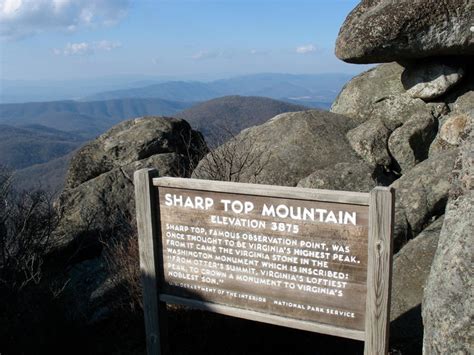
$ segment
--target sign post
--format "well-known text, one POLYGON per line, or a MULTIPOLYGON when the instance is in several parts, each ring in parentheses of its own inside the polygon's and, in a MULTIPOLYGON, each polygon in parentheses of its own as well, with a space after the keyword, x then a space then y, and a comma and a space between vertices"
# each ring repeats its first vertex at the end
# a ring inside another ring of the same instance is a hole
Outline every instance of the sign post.
POLYGON ((143 279, 145 316, 148 354, 160 354, 164 349, 165 303, 180 304, 231 316, 364 341, 366 354, 386 354, 388 350, 388 335, 392 247, 393 193, 389 188, 376 188, 370 193, 364 193, 307 189, 176 178, 156 178, 156 171, 147 169, 135 172, 135 182, 141 270, 143 279))

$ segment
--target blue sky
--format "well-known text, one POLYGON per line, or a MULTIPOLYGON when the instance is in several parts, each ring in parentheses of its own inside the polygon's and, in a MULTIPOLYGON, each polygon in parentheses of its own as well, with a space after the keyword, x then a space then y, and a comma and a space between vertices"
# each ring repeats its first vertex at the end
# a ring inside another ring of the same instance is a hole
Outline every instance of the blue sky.
POLYGON ((308 73, 342 72, 355 74, 366 68, 343 63, 334 56, 334 45, 340 26, 347 15, 357 4, 355 0, 134 0, 0 0, 0 69, 2 79, 84 79, 105 76, 161 76, 196 79, 209 79, 261 72, 308 73))

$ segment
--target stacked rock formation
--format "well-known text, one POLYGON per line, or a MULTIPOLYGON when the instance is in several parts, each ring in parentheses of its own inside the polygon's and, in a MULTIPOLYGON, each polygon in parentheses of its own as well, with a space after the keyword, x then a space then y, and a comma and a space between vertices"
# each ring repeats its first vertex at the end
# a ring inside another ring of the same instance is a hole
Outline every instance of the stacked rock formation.
POLYGON ((473 235, 472 192, 472 121, 474 114, 474 75, 472 66, 474 51, 473 2, 468 0, 437 1, 433 0, 363 0, 348 16, 340 31, 336 45, 336 55, 342 60, 353 63, 386 63, 360 75, 347 84, 333 105, 331 111, 351 117, 362 124, 347 133, 350 144, 364 161, 378 164, 401 176, 393 185, 397 193, 396 212, 395 243, 401 249, 394 260, 392 315, 393 342, 403 339, 405 347, 403 353, 420 353, 422 332, 420 307, 422 308, 424 328, 423 354, 465 354, 473 352, 469 336, 473 319, 472 302, 472 285, 469 262, 473 258, 469 238, 473 235), (459 173, 452 184, 453 170, 459 173), (451 200, 445 212, 448 196, 451 200), (445 218, 432 219, 444 214, 445 218), (457 159, 459 167, 453 166, 457 159))

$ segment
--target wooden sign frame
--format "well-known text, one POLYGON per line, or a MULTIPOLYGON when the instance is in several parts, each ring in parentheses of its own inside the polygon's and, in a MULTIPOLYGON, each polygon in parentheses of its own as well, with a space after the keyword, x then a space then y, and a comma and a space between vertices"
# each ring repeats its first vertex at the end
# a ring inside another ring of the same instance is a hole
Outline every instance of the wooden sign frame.
POLYGON ((147 350, 148 355, 167 353, 166 330, 166 303, 179 304, 226 315, 299 329, 364 341, 364 355, 388 354, 389 319, 393 245, 393 231, 394 205, 393 189, 385 187, 377 187, 369 193, 308 189, 262 185, 175 178, 158 178, 158 172, 153 169, 143 169, 135 172, 134 177, 138 234, 139 239, 140 265, 142 277, 147 350), (263 313, 224 305, 168 295, 160 293, 159 276, 163 259, 159 241, 160 235, 158 196, 158 187, 182 188, 210 192, 221 192, 282 198, 295 198, 369 206, 368 260, 367 265, 367 292, 365 310, 365 330, 346 329, 338 327, 263 313))

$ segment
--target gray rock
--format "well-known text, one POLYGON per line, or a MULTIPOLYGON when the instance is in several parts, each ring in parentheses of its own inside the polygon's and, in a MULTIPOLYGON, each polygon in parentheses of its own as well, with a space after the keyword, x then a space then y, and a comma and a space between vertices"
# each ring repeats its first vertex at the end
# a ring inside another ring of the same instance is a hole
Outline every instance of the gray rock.
POLYGON ((331 107, 331 112, 341 114, 352 118, 357 122, 361 123, 371 118, 371 113, 375 104, 381 100, 387 97, 400 94, 406 91, 401 82, 401 75, 404 69, 403 67, 396 63, 389 63, 380 65, 356 76, 347 83, 341 91, 331 107))
POLYGON ((316 170, 332 166, 338 162, 348 162, 357 159, 345 137, 346 132, 355 127, 355 123, 350 118, 324 111, 311 110, 307 111, 281 114, 261 125, 246 129, 230 141, 222 145, 202 159, 193 173, 193 178, 261 183, 279 185, 296 186, 299 181, 316 170))
POLYGON ((85 145, 71 160, 66 181, 66 189, 77 187, 82 183, 98 176, 115 168, 129 164, 135 161, 144 159, 156 154, 170 153, 187 154, 191 156, 197 155, 199 150, 206 152, 204 141, 198 132, 192 131, 188 123, 179 119, 152 116, 139 118, 120 123, 96 139, 85 145))
POLYGON ((474 231, 474 216, 473 212, 474 200, 474 191, 472 181, 474 169, 473 159, 474 143, 474 135, 473 132, 461 147, 461 155, 456 167, 457 173, 454 178, 449 201, 438 245, 426 286, 423 299, 423 321, 424 327, 423 354, 472 354, 474 351, 472 339, 472 325, 474 320, 472 268, 473 253, 472 238, 474 231))
POLYGON ((401 79, 404 86, 407 90, 407 94, 414 98, 420 98, 424 100, 431 100, 443 95, 453 86, 457 84, 464 76, 464 68, 460 65, 451 64, 451 65, 438 60, 430 61, 416 62, 416 64, 408 66, 402 74, 401 79))
POLYGON ((462 139, 466 139, 468 133, 471 129, 470 124, 470 120, 468 116, 463 114, 457 115, 452 115, 447 118, 443 124, 439 131, 439 137, 448 143, 454 145, 459 145, 462 139))
POLYGON ((415 238, 411 240, 394 256, 393 263, 393 269, 391 299, 391 308, 390 313, 391 323, 390 336, 392 345, 400 350, 405 349, 420 353, 422 348, 423 328, 421 313, 421 305, 425 283, 429 274, 434 256, 437 248, 439 236, 443 222, 443 217, 440 217, 426 228, 415 238))
POLYGON ((452 88, 443 99, 449 106, 450 112, 454 114, 465 114, 471 117, 474 117, 474 70, 471 69, 472 65, 471 63, 474 57, 468 57, 463 64, 466 70, 466 73, 464 78, 460 84, 452 88))
POLYGON ((470 124, 471 121, 467 115, 463 114, 455 114, 455 113, 444 118, 441 124, 441 126, 436 137, 430 146, 429 151, 429 156, 434 156, 438 153, 458 147, 461 141, 467 137, 468 133, 471 129, 470 124))
POLYGON ((428 157, 429 147, 436 135, 438 124, 437 120, 431 115, 425 115, 421 117, 416 117, 408 121, 394 131, 390 136, 388 140, 388 149, 391 155, 400 167, 400 172, 404 173, 428 157))
POLYGON ((471 89, 462 94, 463 95, 458 96, 456 100, 452 106, 452 111, 455 113, 464 114, 472 118, 474 118, 474 89, 471 89))
POLYGON ((458 0, 442 1, 441 5, 439 0, 363 0, 348 16, 341 28, 336 43, 336 55, 342 60, 352 63, 378 63, 406 59, 448 55, 474 55, 474 38, 471 30, 473 9, 473 2, 469 0, 458 0))
POLYGON ((445 152, 449 150, 456 149, 456 146, 450 144, 443 140, 439 138, 439 135, 437 135, 430 146, 428 155, 431 159, 432 158, 441 153, 445 152))
POLYGON ((299 187, 321 189, 338 190, 368 192, 372 190, 377 184, 373 176, 374 174, 374 168, 361 161, 355 161, 357 162, 343 163, 338 163, 333 166, 323 169, 317 170, 307 177, 299 181, 298 186, 299 187))
POLYGON ((182 176, 189 175, 193 164, 207 151, 204 141, 198 132, 193 131, 185 121, 160 117, 145 117, 122 122, 82 148, 71 161, 67 179, 68 183, 56 202, 57 207, 62 217, 59 226, 55 232, 55 240, 57 247, 76 247, 80 245, 82 249, 93 249, 99 247, 99 237, 104 238, 115 229, 130 224, 134 219, 134 198, 133 175, 134 171, 143 168, 156 168, 161 176, 182 176))
POLYGON ((396 195, 395 208, 394 245, 396 250, 423 230, 433 217, 443 215, 446 204, 450 187, 449 178, 451 174, 457 154, 458 154, 456 149, 439 154, 433 158, 429 158, 415 166, 391 185, 395 190, 396 195))
POLYGON ((347 138, 351 146, 359 156, 363 158, 368 163, 374 165, 380 165, 389 166, 391 162, 391 158, 387 149, 387 142, 391 132, 380 119, 373 119, 363 123, 357 127, 351 130, 347 134, 347 138))
POLYGON ((438 117, 445 114, 449 111, 445 103, 426 103, 422 100, 418 98, 413 98, 407 94, 401 82, 401 74, 404 69, 398 63, 389 63, 380 65, 372 69, 357 76, 347 83, 338 96, 331 108, 331 112, 341 114, 353 118, 356 122, 361 123, 369 120, 378 119, 382 120, 387 129, 393 131, 404 123, 417 117, 424 117, 431 116, 438 117))
POLYGON ((409 121, 417 118, 420 119, 427 119, 427 117, 433 116, 434 110, 439 110, 438 105, 429 105, 420 99, 414 99, 404 93, 398 95, 394 95, 382 98, 378 102, 374 103, 371 113, 372 118, 378 118, 382 120, 387 128, 392 131, 409 121))
POLYGON ((132 222, 134 218, 135 204, 134 200, 133 171, 143 168, 156 168, 161 176, 178 176, 180 167, 187 164, 186 158, 176 153, 168 153, 155 155, 149 158, 131 163, 122 167, 111 170, 81 184, 75 188, 66 189, 59 197, 57 203, 59 211, 62 217, 59 225, 55 232, 56 247, 60 248, 82 244, 82 248, 97 248, 100 244, 99 238, 106 238, 107 234, 115 229, 132 222))

